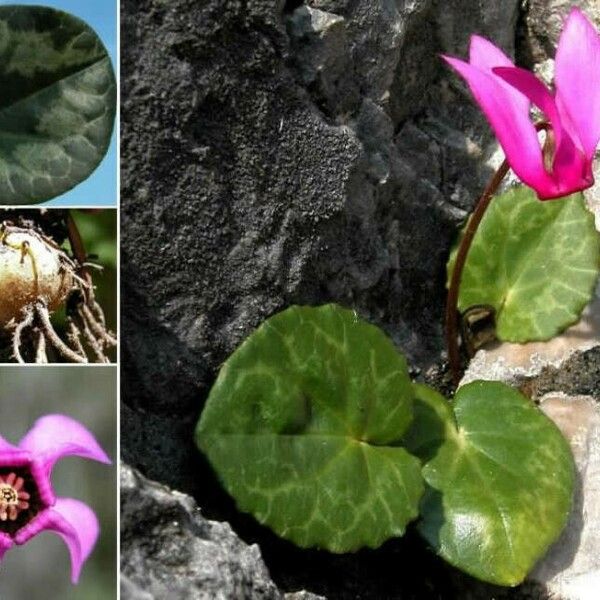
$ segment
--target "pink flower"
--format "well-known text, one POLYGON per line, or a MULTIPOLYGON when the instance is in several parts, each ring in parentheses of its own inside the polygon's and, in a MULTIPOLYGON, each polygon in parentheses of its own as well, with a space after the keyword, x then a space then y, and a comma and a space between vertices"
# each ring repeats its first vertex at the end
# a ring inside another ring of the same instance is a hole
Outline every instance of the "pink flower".
POLYGON ((471 38, 469 63, 450 57, 443 57, 467 82, 473 94, 486 116, 503 148, 509 164, 518 177, 536 191, 540 200, 561 197, 593 185, 592 160, 600 138, 600 36, 580 10, 574 7, 569 15, 560 38, 555 60, 555 93, 551 91, 530 72, 516 67, 504 53, 488 41, 475 35, 471 38), (550 123, 554 140, 552 154, 544 156, 535 127, 530 119, 530 102, 542 110, 550 123))
POLYGON ((94 547, 100 530, 95 513, 85 504, 75 499, 55 497, 50 478, 52 469, 57 460, 66 456, 74 455, 109 464, 110 460, 89 431, 79 423, 69 417, 60 415, 48 415, 39 419, 16 447, 0 437, 0 559, 14 544, 21 545, 42 531, 51 531, 58 534, 67 545, 71 560, 71 576, 73 583, 77 583, 82 566, 94 547))

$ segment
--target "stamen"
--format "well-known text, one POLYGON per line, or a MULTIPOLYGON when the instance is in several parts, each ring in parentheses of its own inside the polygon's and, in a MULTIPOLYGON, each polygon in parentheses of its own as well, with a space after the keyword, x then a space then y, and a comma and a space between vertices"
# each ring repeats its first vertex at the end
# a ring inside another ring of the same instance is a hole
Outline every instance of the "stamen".
POLYGON ((15 521, 20 511, 28 509, 29 505, 30 494, 23 490, 24 480, 22 477, 18 477, 13 471, 4 477, 0 475, 0 521, 15 521))
POLYGON ((548 174, 552 174, 553 170, 554 160, 556 153, 556 144, 554 132, 551 128, 545 129, 546 135, 542 150, 543 159, 544 163, 544 168, 548 174))

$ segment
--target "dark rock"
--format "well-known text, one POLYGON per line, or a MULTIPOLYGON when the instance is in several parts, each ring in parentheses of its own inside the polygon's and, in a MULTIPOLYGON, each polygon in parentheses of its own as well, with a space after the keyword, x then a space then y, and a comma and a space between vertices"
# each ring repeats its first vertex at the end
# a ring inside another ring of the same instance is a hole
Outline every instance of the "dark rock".
POLYGON ((537 398, 552 392, 561 392, 573 396, 586 395, 595 398, 600 402, 600 346, 596 346, 584 352, 577 352, 558 368, 554 367, 547 367, 537 376, 533 378, 525 384, 529 393, 537 398))
POLYGON ((355 307, 364 317, 383 326, 416 366, 425 367, 435 362, 440 352, 444 262, 455 231, 489 173, 482 161, 492 139, 461 85, 441 67, 437 51, 454 49, 475 26, 507 46, 515 11, 497 12, 488 1, 465 17, 460 31, 448 28, 448 10, 424 0, 385 6, 368 2, 318 1, 284 14, 279 3, 251 0, 247 3, 128 1, 123 5, 123 92, 122 121, 124 335, 126 367, 141 387, 125 401, 165 413, 197 411, 220 363, 262 319, 291 304, 335 301, 355 307), (417 65, 406 58, 419 47, 428 75, 409 85, 417 65), (390 89, 396 90, 394 115, 389 114, 390 89), (416 34, 425 26, 441 36, 416 34), (411 115, 417 119, 398 126, 398 119, 411 115))
POLYGON ((246 598, 270 600, 279 600, 283 597, 272 582, 256 545, 248 546, 238 538, 227 524, 207 521, 201 514, 192 498, 150 482, 122 463, 120 472, 121 484, 121 592, 123 600, 179 599, 184 600, 205 600, 219 598, 246 598))
POLYGON ((349 52, 346 21, 341 16, 302 5, 291 14, 286 21, 292 49, 292 59, 290 63, 301 83, 311 89, 313 97, 328 114, 337 114, 354 110, 360 99, 360 93, 353 76, 351 57, 349 52))

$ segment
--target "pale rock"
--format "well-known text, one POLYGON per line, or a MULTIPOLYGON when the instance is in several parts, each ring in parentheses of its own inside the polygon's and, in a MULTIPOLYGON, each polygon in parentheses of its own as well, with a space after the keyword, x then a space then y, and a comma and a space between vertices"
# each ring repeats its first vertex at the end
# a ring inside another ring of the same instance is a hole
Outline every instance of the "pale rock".
POLYGON ((562 600, 597 600, 600 587, 600 404, 590 396, 570 396, 552 392, 541 399, 541 408, 557 425, 570 443, 576 463, 578 476, 572 513, 564 532, 530 576, 532 580, 544 584, 552 597, 562 600))

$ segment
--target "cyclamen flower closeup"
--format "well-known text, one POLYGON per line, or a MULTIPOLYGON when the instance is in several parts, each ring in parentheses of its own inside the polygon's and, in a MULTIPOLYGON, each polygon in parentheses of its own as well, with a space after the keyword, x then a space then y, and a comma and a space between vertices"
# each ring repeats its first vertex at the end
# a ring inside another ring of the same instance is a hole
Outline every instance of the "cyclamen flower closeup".
POLYGON ((98 461, 109 465, 111 461, 88 430, 72 418, 61 415, 48 415, 38 420, 16 447, 0 437, 0 558, 14 545, 24 544, 36 535, 45 531, 57 533, 67 545, 71 560, 71 580, 77 584, 82 566, 94 547, 99 533, 98 521, 93 511, 85 504, 75 499, 56 497, 51 484, 51 470, 58 459, 73 455, 98 461))
POLYGON ((484 38, 471 36, 469 63, 450 57, 443 57, 467 82, 473 94, 489 121, 505 153, 509 165, 520 179, 536 191, 540 199, 558 198, 590 187, 593 183, 592 162, 600 137, 600 36, 593 26, 578 8, 570 12, 560 38, 555 59, 554 92, 550 90, 530 72, 516 67, 504 53, 484 38), (530 118, 531 102, 544 112, 550 124, 553 140, 550 154, 543 152, 536 129, 530 118))

